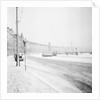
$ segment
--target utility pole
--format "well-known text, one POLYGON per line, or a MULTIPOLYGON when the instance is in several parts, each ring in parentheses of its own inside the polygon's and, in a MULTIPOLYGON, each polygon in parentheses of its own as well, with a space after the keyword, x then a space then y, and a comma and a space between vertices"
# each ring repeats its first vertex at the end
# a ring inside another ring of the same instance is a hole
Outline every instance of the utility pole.
POLYGON ((18 48, 19 50, 18 45, 18 7, 16 7, 16 48, 17 52, 15 53, 17 53, 17 57, 16 66, 19 66, 19 53, 18 48))
POLYGON ((26 40, 27 39, 23 40, 24 48, 24 56, 25 68, 25 72, 26 70, 26 40))

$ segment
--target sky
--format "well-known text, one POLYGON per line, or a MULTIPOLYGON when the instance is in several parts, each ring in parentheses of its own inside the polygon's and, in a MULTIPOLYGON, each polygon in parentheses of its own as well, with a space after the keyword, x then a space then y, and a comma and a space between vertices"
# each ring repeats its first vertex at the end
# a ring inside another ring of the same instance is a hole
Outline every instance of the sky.
MULTIPOLYGON (((22 33, 26 39, 32 42, 35 42, 43 44, 48 44, 50 41, 51 45, 58 46, 63 46, 67 47, 71 46, 76 47, 88 48, 91 49, 92 47, 92 8, 90 7, 28 7, 24 8, 18 8, 18 18, 20 21, 18 24, 18 30, 19 34, 22 33), (21 16, 22 13, 22 18, 21 16)), ((7 10, 7 26, 11 28, 16 32, 16 9, 12 7, 9 7, 7 10)))

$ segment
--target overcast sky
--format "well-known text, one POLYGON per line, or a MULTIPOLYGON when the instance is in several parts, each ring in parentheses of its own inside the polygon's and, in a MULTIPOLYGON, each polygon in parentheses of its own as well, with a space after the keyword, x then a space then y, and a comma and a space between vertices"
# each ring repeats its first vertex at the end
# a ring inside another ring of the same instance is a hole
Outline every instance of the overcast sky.
MULTIPOLYGON (((73 46, 76 47, 92 48, 92 8, 90 7, 83 7, 85 8, 79 7, 37 7, 39 8, 34 7, 32 8, 23 8, 23 11, 21 21, 19 24, 19 33, 23 33, 23 34, 26 38, 28 40, 32 42, 35 42, 44 44, 48 44, 49 41, 52 44, 50 45, 65 46, 71 46, 71 42, 73 46)), ((15 8, 8 8, 7 15, 7 26, 14 29, 14 31, 16 31, 15 27, 16 19, 16 15, 15 8)), ((19 21, 20 19, 22 8, 19 8, 19 21)))

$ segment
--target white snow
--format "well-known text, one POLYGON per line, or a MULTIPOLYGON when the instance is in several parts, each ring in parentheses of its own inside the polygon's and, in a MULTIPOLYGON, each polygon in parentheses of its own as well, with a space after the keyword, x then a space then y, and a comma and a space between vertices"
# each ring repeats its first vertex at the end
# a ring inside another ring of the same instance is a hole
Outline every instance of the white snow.
POLYGON ((16 67, 15 65, 16 65, 14 60, 12 56, 10 56, 10 58, 9 56, 7 60, 8 64, 8 68, 7 79, 7 92, 10 93, 26 93, 24 92, 31 93, 46 93, 44 92, 48 93, 52 93, 59 92, 57 91, 50 86, 44 82, 42 81, 38 78, 32 74, 27 71, 26 71, 23 69, 24 67, 22 63, 20 67, 16 67))
POLYGON ((79 92, 77 93, 82 92, 80 90, 71 84, 71 83, 59 76, 62 71, 61 70, 57 70, 56 68, 56 70, 52 68, 48 67, 44 67, 44 66, 34 61, 32 61, 28 59, 26 60, 27 62, 26 61, 27 67, 27 71, 28 71, 37 77, 41 80, 43 81, 52 87, 59 92, 64 93, 74 93, 72 92, 76 93, 79 92))
POLYGON ((15 64, 13 57, 8 57, 8 67, 7 84, 7 89, 8 93, 10 93, 17 92, 17 93, 21 92, 25 93, 23 92, 34 93, 54 93, 58 92, 65 93, 77 93, 82 92, 79 89, 74 86, 69 82, 66 80, 65 80, 57 75, 60 71, 54 72, 56 71, 50 68, 43 68, 45 67, 33 61, 31 61, 27 59, 26 62, 27 67, 27 71, 24 70, 24 62, 21 62, 21 66, 20 67, 16 67, 15 64))
MULTIPOLYGON (((46 66, 33 60, 26 58, 26 68, 27 70, 25 72, 25 61, 21 62, 21 66, 17 67, 16 68, 16 63, 13 56, 9 56, 7 60, 8 67, 7 84, 7 92, 10 93, 17 92, 17 93, 21 92, 36 93, 58 93, 56 92, 63 93, 79 93, 82 91, 80 90, 69 82, 68 80, 61 77, 60 74, 65 73, 71 75, 70 71, 66 69, 65 68, 61 70, 56 68, 46 66), (67 71, 64 71, 65 70, 67 71)), ((88 54, 81 54, 77 56, 75 55, 62 55, 60 54, 56 56, 50 57, 42 57, 42 55, 41 54, 37 55, 33 55, 31 54, 28 56, 32 56, 38 58, 46 59, 50 59, 60 61, 58 60, 68 61, 77 62, 88 63, 92 63, 92 55, 88 54)), ((85 77, 80 74, 74 72, 73 74, 77 76, 75 77, 85 77)), ((87 75, 88 77, 89 75, 91 79, 91 76, 88 72, 87 75)), ((53 65, 53 66, 57 66, 55 65, 53 65)), ((52 63, 51 65, 52 67, 52 63)))

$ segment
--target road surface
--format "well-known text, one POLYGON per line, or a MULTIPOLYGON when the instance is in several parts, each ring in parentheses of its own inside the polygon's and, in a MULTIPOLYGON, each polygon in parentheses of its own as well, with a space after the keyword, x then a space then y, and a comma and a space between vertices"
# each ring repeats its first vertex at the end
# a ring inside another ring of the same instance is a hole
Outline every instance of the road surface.
POLYGON ((79 92, 88 93, 92 93, 92 65, 91 63, 75 62, 68 61, 62 60, 54 59, 50 58, 49 60, 47 56, 47 58, 39 57, 28 55, 27 56, 26 61, 27 71, 28 71, 43 81, 47 84, 52 87, 56 90, 61 93, 81 93, 79 92))

